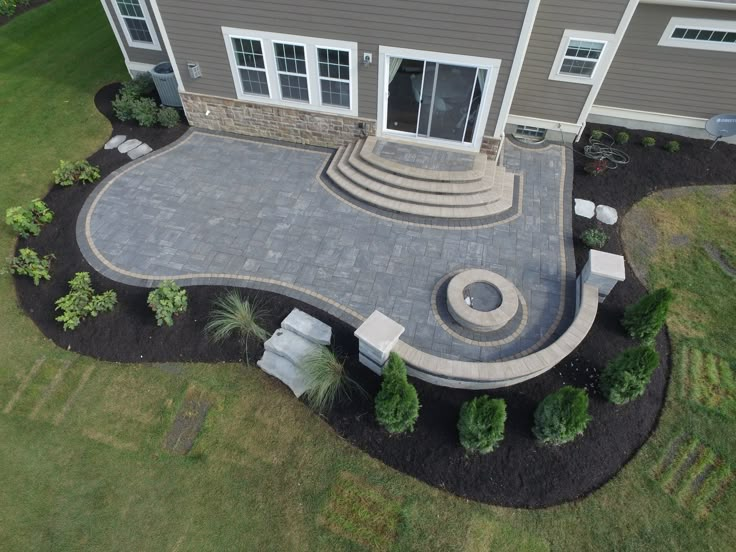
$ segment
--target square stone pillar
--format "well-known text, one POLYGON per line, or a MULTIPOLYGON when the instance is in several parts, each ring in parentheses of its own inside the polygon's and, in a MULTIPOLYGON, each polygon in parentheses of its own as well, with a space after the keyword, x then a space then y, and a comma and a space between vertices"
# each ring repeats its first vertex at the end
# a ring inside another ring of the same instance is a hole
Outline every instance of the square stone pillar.
POLYGON ((405 330, 405 328, 380 312, 375 310, 353 334, 359 339, 359 361, 380 375, 391 351, 405 330))
POLYGON ((589 259, 584 268, 580 276, 582 282, 598 287, 599 303, 602 303, 618 282, 625 280, 625 264, 623 256, 604 252, 596 250, 590 250, 589 259))

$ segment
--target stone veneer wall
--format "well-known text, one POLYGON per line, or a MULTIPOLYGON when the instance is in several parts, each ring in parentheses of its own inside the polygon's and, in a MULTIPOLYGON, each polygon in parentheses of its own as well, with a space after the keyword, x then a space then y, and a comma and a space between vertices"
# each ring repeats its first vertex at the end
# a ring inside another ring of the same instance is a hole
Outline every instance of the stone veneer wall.
POLYGON ((221 131, 304 144, 329 147, 338 147, 351 142, 363 134, 358 125, 363 124, 365 135, 375 135, 375 121, 356 117, 351 117, 259 104, 243 101, 182 92, 181 99, 189 122, 192 126, 221 131), (210 115, 204 115, 209 109, 210 115))

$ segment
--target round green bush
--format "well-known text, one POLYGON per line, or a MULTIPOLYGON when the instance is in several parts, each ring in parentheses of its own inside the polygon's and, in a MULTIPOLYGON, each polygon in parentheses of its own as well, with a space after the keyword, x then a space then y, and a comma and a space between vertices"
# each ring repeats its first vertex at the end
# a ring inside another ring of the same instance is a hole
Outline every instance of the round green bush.
POLYGON ((590 138, 593 140, 601 140, 603 136, 604 132, 598 129, 596 129, 591 131, 590 138))
POLYGON ((420 406, 416 389, 408 382, 405 363, 397 354, 391 353, 389 360, 383 371, 381 388, 375 399, 375 415, 379 424, 392 434, 399 434, 408 431, 413 431, 415 423, 418 417, 420 406))
POLYGON ((144 97, 136 100, 133 104, 132 116, 138 123, 141 127, 151 127, 156 125, 158 121, 158 107, 153 99, 144 97))
POLYGON ((180 117, 179 113, 176 108, 170 107, 162 107, 158 113, 158 123, 162 126, 168 128, 172 128, 176 126, 180 121, 180 117))
POLYGON ((586 246, 592 249, 600 249, 604 247, 608 240, 608 235, 603 230, 596 228, 590 228, 581 233, 581 239, 586 246))
POLYGON ((626 308, 623 319, 622 324, 632 338, 637 339, 646 344, 653 343, 665 322, 670 305, 674 298, 672 292, 667 288, 660 288, 644 296, 639 302, 626 308))
POLYGON ((121 91, 125 94, 138 98, 152 95, 155 89, 155 86, 151 75, 147 73, 142 73, 131 80, 123 84, 121 91))
POLYGON ((659 355, 650 345, 644 345, 625 350, 608 364, 601 375, 600 382, 601 389, 605 397, 614 404, 624 404, 644 394, 652 375, 659 364, 659 355))
POLYGON ((680 151, 680 144, 677 140, 673 140, 667 142, 664 147, 665 150, 671 153, 675 153, 680 151))
POLYGON ((642 145, 647 148, 653 147, 656 143, 656 139, 652 137, 648 136, 642 139, 642 145))
POLYGON ((615 135, 615 139, 616 143, 622 145, 628 143, 630 139, 630 135, 626 132, 624 131, 620 131, 615 135))
POLYGON ((461 408, 458 424, 459 438, 462 445, 466 450, 485 454, 494 450, 504 437, 504 428, 507 416, 506 411, 506 402, 502 399, 493 399, 484 395, 465 402, 461 408))
POLYGON ((123 122, 131 120, 134 118, 134 108, 138 100, 136 96, 128 94, 122 93, 116 96, 112 103, 113 112, 118 119, 123 122))
POLYGON ((570 386, 565 386, 544 398, 539 404, 534 414, 534 422, 533 433, 543 444, 561 445, 573 441, 577 436, 582 434, 592 418, 588 412, 589 399, 586 390, 570 386))

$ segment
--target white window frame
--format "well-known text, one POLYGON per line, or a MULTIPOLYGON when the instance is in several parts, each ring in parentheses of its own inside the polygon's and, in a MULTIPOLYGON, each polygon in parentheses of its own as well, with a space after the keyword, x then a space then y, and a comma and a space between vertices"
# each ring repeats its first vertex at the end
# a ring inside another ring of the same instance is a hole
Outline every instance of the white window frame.
POLYGON ((278 87, 279 96, 282 101, 289 102, 293 102, 306 105, 309 104, 311 105, 313 100, 313 89, 310 77, 310 67, 308 57, 309 46, 306 44, 292 41, 282 40, 273 40, 271 45, 275 68, 278 87), (292 73, 288 71, 283 71, 279 69, 276 60, 276 53, 275 48, 277 44, 284 46, 289 46, 300 47, 304 49, 304 60, 306 73, 292 73), (300 77, 307 79, 307 85, 308 101, 298 99, 284 98, 281 83, 281 75, 300 77))
POLYGON ((251 102, 347 116, 358 116, 358 68, 357 43, 276 33, 240 29, 231 27, 221 27, 222 32, 238 99, 251 102), (324 48, 348 51, 350 67, 350 108, 335 106, 322 103, 317 52, 317 48, 324 48), (304 47, 306 60, 309 95, 309 102, 283 98, 275 54, 274 43, 290 44, 304 47), (243 91, 232 43, 233 38, 261 41, 269 87, 269 96, 250 94, 243 91))
POLYGON ((609 47, 615 39, 615 34, 570 30, 565 30, 562 37, 559 47, 548 78, 551 80, 583 84, 592 85, 601 80, 606 73, 609 62, 609 52, 613 49, 609 47), (566 56, 566 52, 572 40, 590 41, 602 43, 603 47, 592 74, 590 76, 574 75, 560 72, 562 64, 566 56))
POLYGON ((125 18, 131 16, 123 16, 116 0, 111 0, 115 12, 120 26, 126 39, 128 46, 132 48, 148 49, 160 51, 161 47, 157 33, 148 9, 146 0, 138 0, 140 6, 143 13, 143 18, 147 26, 153 42, 151 43, 133 40, 128 29, 125 18))
POLYGON ((266 61, 267 53, 263 41, 259 38, 240 36, 233 36, 230 40, 230 47, 232 51, 232 64, 235 66, 234 73, 236 77, 236 87, 240 94, 256 97, 267 98, 272 94, 272 82, 266 66, 266 61), (264 68, 241 66, 237 64, 237 60, 232 42, 232 38, 257 42, 260 44, 261 49, 264 60, 264 68), (243 90, 242 79, 240 73, 240 68, 262 72, 266 75, 267 86, 269 93, 268 95, 259 94, 255 94, 251 92, 246 92, 243 90))
POLYGON ((354 64, 357 65, 354 61, 353 51, 349 49, 326 45, 320 43, 316 45, 316 67, 318 88, 319 96, 318 100, 323 107, 340 109, 341 107, 330 104, 324 104, 322 98, 322 79, 338 82, 347 82, 343 79, 338 79, 320 76, 319 71, 319 63, 318 50, 320 49, 340 51, 348 52, 348 62, 350 77, 348 81, 350 84, 351 95, 350 107, 351 109, 353 104, 352 100, 353 72, 355 69, 354 64))
POLYGON ((722 43, 680 38, 672 38, 672 34, 676 28, 681 27, 692 29, 732 33, 736 32, 736 20, 720 20, 688 18, 672 17, 664 31, 658 43, 659 46, 693 49, 726 52, 736 52, 736 43, 722 43))

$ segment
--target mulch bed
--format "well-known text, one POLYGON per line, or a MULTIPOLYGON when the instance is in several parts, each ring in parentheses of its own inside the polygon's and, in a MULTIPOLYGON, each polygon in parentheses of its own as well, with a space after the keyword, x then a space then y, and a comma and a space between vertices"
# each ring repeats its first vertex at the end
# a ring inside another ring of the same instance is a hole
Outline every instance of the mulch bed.
POLYGON ((15 12, 12 16, 0 16, 0 26, 4 25, 15 18, 24 13, 51 1, 52 0, 31 0, 28 5, 17 5, 15 12))
MULTIPOLYGON (((460 404, 482 392, 455 390, 415 381, 422 406, 415 432, 401 437, 391 437, 374 422, 372 398, 379 388, 380 379, 357 361, 357 344, 351 327, 316 308, 281 295, 253 290, 242 290, 251 299, 263 302, 270 313, 265 325, 272 332, 295 306, 333 326, 335 348, 346 357, 347 370, 366 392, 336 406, 326 420, 345 439, 391 467, 460 496, 497 505, 534 508, 550 506, 583 497, 610 480, 647 440, 656 423, 666 392, 669 353, 667 336, 662 333, 656 344, 663 360, 643 398, 619 408, 604 401, 596 391, 597 374, 608 360, 634 343, 624 335, 618 323, 625 307, 645 293, 644 287, 632 276, 618 286, 601 307, 594 327, 585 342, 564 362, 540 377, 513 387, 489 392, 507 401, 508 415, 505 440, 497 450, 486 456, 467 456, 458 442, 456 426, 460 404), (539 446, 531 433, 534 408, 543 397, 566 383, 590 389, 592 421, 582 438, 562 447, 539 446)), ((121 362, 232 362, 243 357, 235 342, 216 346, 207 341, 203 330, 212 301, 223 291, 219 286, 189 287, 190 308, 171 328, 158 328, 146 303, 147 289, 119 284, 96 274, 83 258, 76 243, 75 226, 79 210, 94 186, 76 186, 64 189, 53 187, 45 199, 57 217, 38 237, 19 241, 19 247, 32 247, 41 254, 54 253, 53 280, 35 287, 28 278, 16 278, 18 301, 44 334, 61 347, 103 360, 121 362), (113 312, 84 322, 77 330, 65 333, 54 319, 54 301, 67 292, 67 282, 77 271, 91 271, 95 290, 115 289, 120 302, 113 312)), ((576 156, 575 195, 616 207, 621 214, 646 193, 667 187, 724 179, 736 159, 736 148, 719 145, 707 164, 709 173, 692 155, 703 156, 702 143, 681 139, 683 150, 680 154, 652 151, 640 158, 633 143, 631 165, 595 179, 582 173, 583 156, 576 156)), ((173 129, 145 129, 116 122, 109 107, 118 85, 104 87, 95 98, 96 106, 113 122, 113 133, 138 138, 158 149, 176 140, 187 128, 183 125, 173 129)), ((103 177, 129 161, 115 150, 100 150, 88 159, 102 168, 103 177)), ((262 345, 250 344, 251 360, 261 357, 262 345)), ((616 235, 605 249, 620 253, 620 241, 616 235)), ((576 257, 582 262, 586 251, 576 242, 576 257)), ((580 220, 575 220, 576 232, 580 229, 580 220)))

